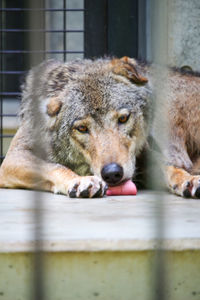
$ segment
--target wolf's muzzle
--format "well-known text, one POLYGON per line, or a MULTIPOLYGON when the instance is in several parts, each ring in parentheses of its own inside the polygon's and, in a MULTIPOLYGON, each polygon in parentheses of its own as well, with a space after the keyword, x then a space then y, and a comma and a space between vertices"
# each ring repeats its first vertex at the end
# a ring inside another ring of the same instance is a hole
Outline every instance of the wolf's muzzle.
POLYGON ((104 166, 101 171, 101 175, 104 181, 109 185, 114 185, 118 184, 121 180, 123 176, 123 168, 119 165, 115 163, 111 163, 104 166))

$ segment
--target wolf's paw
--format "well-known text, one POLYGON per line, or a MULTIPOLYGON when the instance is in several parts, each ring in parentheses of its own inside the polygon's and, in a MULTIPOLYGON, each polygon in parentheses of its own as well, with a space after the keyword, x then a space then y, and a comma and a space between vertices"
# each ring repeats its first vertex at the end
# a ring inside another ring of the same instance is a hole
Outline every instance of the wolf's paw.
POLYGON ((187 198, 191 198, 189 197, 195 198, 199 198, 200 200, 200 176, 192 176, 190 180, 185 181, 182 185, 182 195, 187 198))
POLYGON ((103 197, 106 192, 107 188, 107 186, 99 177, 95 176, 85 176, 77 178, 76 178, 70 181, 69 185, 68 186, 68 193, 69 197, 74 198, 78 197, 81 198, 88 198, 99 197, 103 197))
POLYGON ((169 165, 170 166, 166 166, 166 178, 168 182, 168 185, 172 192, 176 194, 177 195, 188 198, 196 198, 200 199, 200 175, 192 175, 185 170, 184 169, 169 165))

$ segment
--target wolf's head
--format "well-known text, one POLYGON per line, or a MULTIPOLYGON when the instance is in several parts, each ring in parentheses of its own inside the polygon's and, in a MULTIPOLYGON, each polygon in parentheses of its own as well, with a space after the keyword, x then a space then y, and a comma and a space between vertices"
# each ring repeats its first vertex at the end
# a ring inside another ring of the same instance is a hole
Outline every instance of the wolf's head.
POLYGON ((127 58, 119 60, 100 60, 92 61, 88 60, 71 63, 59 64, 50 70, 46 78, 46 100, 43 106, 43 110, 49 134, 52 151, 52 161, 60 163, 69 167, 80 175, 94 174, 100 176, 110 185, 115 185, 132 177, 135 171, 135 161, 136 157, 144 145, 148 134, 148 118, 151 92, 146 78, 142 76, 135 61, 127 58))

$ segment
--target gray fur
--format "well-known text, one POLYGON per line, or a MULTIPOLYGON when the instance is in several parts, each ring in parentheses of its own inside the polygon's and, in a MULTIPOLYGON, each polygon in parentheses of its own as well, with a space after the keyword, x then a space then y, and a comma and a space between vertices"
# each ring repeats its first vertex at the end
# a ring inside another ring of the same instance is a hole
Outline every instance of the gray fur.
MULTIPOLYGON (((31 70, 27 77, 26 82, 23 88, 23 93, 21 109, 21 121, 30 138, 28 142, 30 147, 36 144, 40 146, 44 153, 48 153, 48 157, 51 162, 58 163, 67 166, 80 175, 86 175, 90 174, 90 168, 88 163, 82 153, 75 147, 71 137, 71 127, 74 120, 91 115, 101 127, 109 110, 118 110, 123 107, 127 108, 131 111, 135 125, 141 127, 144 137, 140 138, 144 143, 148 134, 149 123, 148 121, 151 104, 151 90, 149 84, 141 86, 131 83, 128 79, 115 75, 106 68, 106 59, 100 59, 95 61, 87 60, 64 63, 51 60, 46 62, 31 70), (52 97, 59 97, 63 104, 61 110, 57 116, 51 117, 45 112, 40 109, 41 103, 52 97), (49 121, 57 125, 50 128, 49 121)), ((139 152, 142 146, 136 150, 139 152)))

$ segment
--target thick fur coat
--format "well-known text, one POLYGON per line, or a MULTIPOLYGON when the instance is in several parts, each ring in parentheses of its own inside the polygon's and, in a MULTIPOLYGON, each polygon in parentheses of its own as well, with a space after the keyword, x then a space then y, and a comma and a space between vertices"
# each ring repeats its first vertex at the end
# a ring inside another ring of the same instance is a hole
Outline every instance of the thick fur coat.
MULTIPOLYGON (((161 143, 161 148, 164 154, 166 163, 165 173, 167 185, 174 193, 184 196, 200 197, 200 182, 199 169, 200 135, 198 130, 200 123, 200 77, 189 74, 184 74, 174 71, 169 71, 157 85, 155 73, 159 74, 155 68, 141 65, 132 59, 125 57, 121 59, 112 59, 86 60, 64 63, 51 60, 43 63, 29 72, 23 87, 22 102, 20 114, 21 122, 20 127, 12 143, 0 170, 0 186, 13 188, 17 187, 46 190, 66 194, 72 197, 90 197, 103 196, 107 185, 115 185, 132 178, 135 173, 136 158, 147 145, 147 139, 152 129, 152 112, 157 92, 166 85, 165 102, 160 107, 165 115, 167 130, 165 144, 161 143)), ((162 111, 155 115, 161 116, 162 111)))

